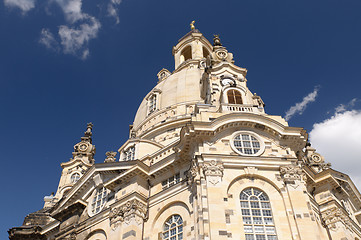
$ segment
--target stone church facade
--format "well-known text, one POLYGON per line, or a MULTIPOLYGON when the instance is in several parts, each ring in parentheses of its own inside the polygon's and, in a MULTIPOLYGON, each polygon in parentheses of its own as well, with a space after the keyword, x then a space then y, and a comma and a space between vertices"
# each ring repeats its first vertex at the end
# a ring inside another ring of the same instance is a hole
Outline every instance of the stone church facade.
POLYGON ((247 88, 246 69, 235 65, 232 54, 222 44, 216 35, 212 45, 197 29, 193 29, 181 38, 173 49, 175 68, 173 72, 163 69, 158 73, 158 83, 144 98, 130 127, 129 138, 119 149, 119 158, 116 152, 107 152, 104 163, 94 163, 95 147, 92 143, 92 124, 88 124, 83 138, 75 145, 71 160, 61 164, 62 172, 56 194, 44 198, 44 208, 25 217, 23 225, 9 229, 9 240, 27 239, 115 240, 182 240, 224 240, 231 239, 254 240, 331 240, 352 240, 361 239, 361 194, 347 175, 332 169, 322 156, 308 143, 308 133, 302 128, 290 127, 282 117, 266 114, 262 98, 247 88))

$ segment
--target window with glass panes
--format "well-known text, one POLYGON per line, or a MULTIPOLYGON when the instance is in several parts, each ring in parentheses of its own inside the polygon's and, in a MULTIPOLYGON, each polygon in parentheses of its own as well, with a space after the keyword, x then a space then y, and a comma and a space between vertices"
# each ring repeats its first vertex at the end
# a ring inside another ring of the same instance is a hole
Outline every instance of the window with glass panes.
POLYGON ((126 161, 134 160, 135 154, 135 148, 134 146, 129 148, 125 151, 124 152, 123 160, 126 161))
POLYGON ((242 154, 248 155, 252 155, 256 154, 260 151, 261 147, 259 140, 255 137, 250 134, 246 133, 243 133, 236 135, 233 140, 234 147, 242 154))
POLYGON ((80 174, 79 173, 75 173, 71 175, 71 181, 72 183, 76 183, 80 178, 80 174))
POLYGON ((99 213, 106 201, 107 193, 105 188, 103 187, 98 189, 97 189, 93 199, 92 202, 91 208, 92 210, 92 214, 94 214, 99 213))
POLYGON ((183 221, 180 215, 173 215, 164 223, 163 230, 163 234, 162 232, 163 238, 165 240, 183 240, 183 221))
POLYGON ((242 98, 241 94, 238 90, 232 89, 231 89, 227 91, 227 96, 229 105, 230 104, 242 104, 242 98))
POLYGON ((149 109, 148 107, 149 111, 149 114, 155 111, 156 109, 156 96, 157 98, 156 94, 153 94, 149 99, 148 103, 149 105, 148 104, 149 109))
POLYGON ((270 202, 268 196, 262 191, 258 189, 254 188, 247 188, 241 192, 240 197, 240 203, 245 235, 245 240, 277 240, 277 236, 273 218, 271 208, 270 202))
POLYGON ((180 182, 180 174, 178 173, 173 176, 162 182, 162 188, 165 189, 174 185, 180 182))

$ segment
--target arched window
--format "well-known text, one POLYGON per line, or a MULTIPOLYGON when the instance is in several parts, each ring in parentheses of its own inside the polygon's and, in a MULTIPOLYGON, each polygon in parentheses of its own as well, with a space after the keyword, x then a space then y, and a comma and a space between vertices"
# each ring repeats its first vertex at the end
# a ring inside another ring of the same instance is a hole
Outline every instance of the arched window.
POLYGON ((204 47, 202 48, 203 52, 203 57, 206 58, 207 58, 209 54, 208 50, 204 47))
POLYGON ((151 95, 148 101, 148 113, 150 114, 156 110, 156 106, 157 96, 158 95, 154 94, 152 95, 151 95))
POLYGON ((242 104, 242 98, 241 94, 238 90, 232 89, 231 89, 227 91, 227 96, 229 105, 230 104, 242 104))
POLYGON ((240 202, 243 221, 245 236, 245 240, 277 240, 277 236, 273 218, 271 208, 270 202, 268 196, 262 191, 255 188, 247 188, 242 191, 240 195, 240 202))
POLYGON ((163 239, 166 240, 182 240, 183 238, 183 221, 180 215, 173 215, 164 223, 163 230, 163 239))
POLYGON ((188 59, 192 59, 192 51, 190 46, 186 46, 188 47, 185 47, 181 53, 181 57, 180 62, 181 63, 188 60, 188 59))
POLYGON ((135 146, 133 146, 129 148, 125 151, 124 150, 123 160, 126 161, 131 161, 135 159, 135 146))
POLYGON ((76 183, 80 178, 80 174, 79 173, 75 173, 71 175, 71 183, 76 183))
POLYGON ((94 214, 98 213, 103 207, 106 201, 107 196, 107 192, 105 188, 103 187, 97 189, 92 200, 91 207, 91 213, 94 214))

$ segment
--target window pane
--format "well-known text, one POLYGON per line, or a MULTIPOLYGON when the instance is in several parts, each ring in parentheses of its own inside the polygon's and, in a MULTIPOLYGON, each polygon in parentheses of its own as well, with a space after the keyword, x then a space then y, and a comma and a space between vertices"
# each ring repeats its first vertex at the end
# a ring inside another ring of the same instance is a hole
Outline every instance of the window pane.
POLYGON ((241 202, 241 208, 249 208, 249 206, 248 202, 242 201, 241 202))
POLYGON ((260 240, 277 240, 276 230, 274 224, 272 216, 271 205, 268 197, 265 193, 258 189, 254 188, 247 188, 242 191, 240 195, 240 202, 245 235, 245 239, 260 240))
POLYGON ((248 209, 242 209, 241 212, 242 210, 242 215, 250 215, 250 210, 248 209))
POLYGON ((271 211, 269 210, 262 210, 263 212, 263 216, 272 216, 271 211))
POLYGON ((251 217, 243 217, 243 223, 246 224, 252 224, 251 217))
POLYGON ((264 229, 263 226, 255 226, 254 229, 255 229, 255 233, 264 233, 264 229))
POLYGON ((183 221, 180 215, 173 215, 164 223, 163 228, 163 239, 171 239, 178 240, 183 239, 183 221))
POLYGON ((270 203, 268 202, 262 202, 261 204, 262 208, 266 208, 266 209, 270 208, 270 203))
POLYGON ((259 202, 250 202, 251 204, 251 208, 260 208, 259 202))
POLYGON ((253 233, 253 231, 252 226, 244 226, 244 232, 247 233, 253 233))
POLYGON ((256 240, 266 240, 265 235, 256 235, 256 240))
POLYGON ((273 218, 267 217, 264 218, 265 225, 273 225, 273 218))
POLYGON ((246 236, 245 240, 254 240, 254 238, 255 240, 254 235, 252 235, 246 234, 246 236))
POLYGON ((252 209, 252 215, 255 216, 261 216, 261 211, 257 209, 252 209))
POLYGON ((253 217, 253 224, 259 224, 257 225, 263 224, 262 219, 262 217, 253 217))

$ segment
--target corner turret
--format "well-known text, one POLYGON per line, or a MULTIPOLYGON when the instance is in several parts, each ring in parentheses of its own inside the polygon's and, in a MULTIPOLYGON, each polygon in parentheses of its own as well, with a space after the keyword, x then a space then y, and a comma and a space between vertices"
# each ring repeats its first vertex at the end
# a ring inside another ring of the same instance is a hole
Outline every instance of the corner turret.
POLYGON ((82 176, 94 163, 94 156, 96 149, 94 145, 92 145, 92 132, 93 124, 88 122, 87 128, 80 142, 74 145, 74 151, 72 154, 73 157, 67 162, 61 163, 61 167, 63 168, 57 191, 55 195, 47 196, 44 197, 44 207, 50 207, 60 200, 82 176))

